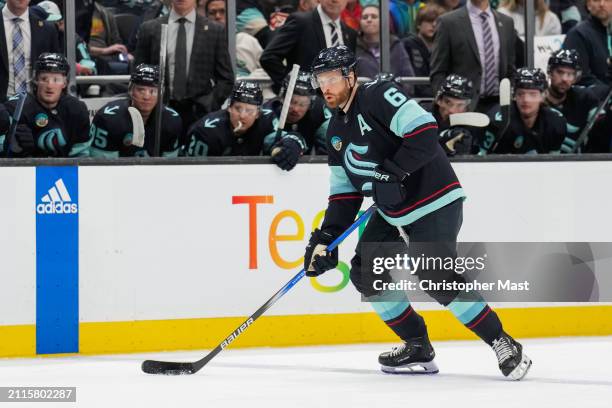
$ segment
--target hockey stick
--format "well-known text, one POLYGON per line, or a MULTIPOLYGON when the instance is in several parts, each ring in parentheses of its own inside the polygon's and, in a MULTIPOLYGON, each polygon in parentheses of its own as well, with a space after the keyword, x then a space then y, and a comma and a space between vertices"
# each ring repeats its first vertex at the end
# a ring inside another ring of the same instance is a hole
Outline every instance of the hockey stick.
POLYGON ((17 126, 22 114, 23 108, 27 97, 27 93, 23 93, 17 103, 12 119, 7 136, 7 149, 6 156, 7 158, 11 156, 12 151, 13 147, 15 149, 14 153, 21 153, 23 149, 19 146, 15 137, 17 126))
POLYGON ((155 135, 153 155, 156 157, 160 157, 162 124, 162 118, 164 102, 165 73, 166 63, 168 28, 168 24, 162 24, 161 27, 160 48, 159 65, 158 97, 158 102, 156 107, 155 128, 155 135))
POLYGON ((595 113, 591 119, 589 120, 576 140, 575 144, 569 153, 576 153, 580 146, 587 141, 589 134, 598 118, 601 111, 605 109, 612 96, 612 86, 607 95, 602 102, 598 105, 595 113))
POLYGON ((500 110, 502 117, 502 125, 496 138, 491 147, 488 151, 488 153, 493 153, 498 146, 508 128, 510 124, 511 98, 511 89, 510 80, 507 78, 501 79, 500 86, 499 98, 500 102, 500 110))
POLYGON ((127 108, 132 122, 133 128, 132 135, 132 139, 129 144, 142 148, 144 146, 145 136, 145 131, 144 124, 142 116, 140 112, 137 108, 131 106, 127 108))
POLYGON ((483 113, 473 112, 465 112, 463 113, 456 113, 449 116, 450 127, 457 126, 485 127, 489 125, 490 121, 489 117, 483 113))
MULTIPOLYGON (((295 85, 299 72, 300 66, 296 64, 293 64, 288 85, 286 90, 280 115, 278 125, 276 131, 276 141, 280 136, 285 126, 286 119, 293 94, 295 85)), ((276 155, 280 151, 281 147, 275 147, 271 152, 271 156, 276 155)))
MULTIPOLYGON (((298 282, 305 276, 305 270, 303 269, 296 275, 278 291, 254 313, 249 317, 207 355, 198 361, 192 362, 170 362, 147 360, 142 363, 142 370, 146 373, 150 374, 183 375, 194 374, 203 367, 219 353, 228 346, 253 324, 255 320, 263 314, 294 286, 298 282)), ((372 205, 342 234, 331 243, 326 249, 333 250, 353 231, 366 221, 371 214, 375 211, 376 206, 372 205)))

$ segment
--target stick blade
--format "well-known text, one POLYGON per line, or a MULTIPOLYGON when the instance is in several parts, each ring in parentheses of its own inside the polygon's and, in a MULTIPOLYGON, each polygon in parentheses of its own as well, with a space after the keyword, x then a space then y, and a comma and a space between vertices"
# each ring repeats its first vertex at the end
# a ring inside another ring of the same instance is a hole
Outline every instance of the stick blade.
POLYGON ((482 113, 474 112, 465 112, 463 113, 459 113, 451 114, 449 117, 450 126, 463 126, 484 127, 489 126, 490 120, 488 116, 482 113))
POLYGON ((511 102, 511 84, 509 78, 505 78, 500 81, 500 85, 499 94, 500 100, 499 102, 501 106, 509 106, 511 102))
POLYGON ((185 362, 168 362, 151 360, 147 360, 142 363, 142 371, 148 374, 176 375, 187 375, 194 374, 197 370, 193 363, 185 362))

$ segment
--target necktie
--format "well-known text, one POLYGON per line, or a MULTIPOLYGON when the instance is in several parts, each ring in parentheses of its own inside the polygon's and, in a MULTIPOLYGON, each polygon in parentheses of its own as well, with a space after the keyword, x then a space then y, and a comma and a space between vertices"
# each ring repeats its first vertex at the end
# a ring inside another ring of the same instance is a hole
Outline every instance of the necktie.
POLYGON ((495 69, 495 61, 493 39, 490 25, 488 19, 489 15, 485 12, 480 13, 482 24, 484 52, 485 60, 483 65, 484 71, 484 95, 488 96, 497 94, 498 82, 498 76, 495 69))
POLYGON ((336 25, 334 22, 330 22, 329 24, 331 28, 331 35, 330 40, 331 38, 331 45, 329 46, 333 47, 339 45, 339 39, 336 25))
POLYGON ((13 67, 15 93, 22 93, 27 92, 27 78, 26 65, 22 31, 21 30, 20 24, 23 20, 17 17, 18 18, 13 18, 12 43, 13 67))
POLYGON ((178 21, 179 25, 176 43, 175 55, 173 87, 173 95, 175 100, 182 100, 186 95, 187 81, 186 34, 185 24, 186 19, 181 17, 178 21))

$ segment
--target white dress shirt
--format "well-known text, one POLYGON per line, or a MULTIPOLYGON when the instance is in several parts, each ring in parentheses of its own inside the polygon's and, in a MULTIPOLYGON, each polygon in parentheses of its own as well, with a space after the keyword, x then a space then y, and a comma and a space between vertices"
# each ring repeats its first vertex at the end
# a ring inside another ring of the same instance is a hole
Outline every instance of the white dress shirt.
POLYGON ((187 68, 186 77, 188 77, 190 62, 194 39, 196 14, 196 10, 195 9, 185 16, 180 16, 172 9, 169 16, 168 27, 167 50, 167 63, 170 93, 173 94, 173 89, 175 66, 176 45, 179 26, 178 20, 183 17, 187 20, 184 24, 186 33, 186 70, 187 68))
POLYGON ((29 11, 27 10, 20 16, 15 16, 5 4, 2 10, 4 24, 5 38, 7 48, 8 62, 8 70, 9 74, 8 83, 7 95, 12 95, 16 93, 15 86, 13 65, 14 59, 12 51, 13 43, 12 35, 14 26, 12 19, 18 17, 23 20, 20 24, 22 35, 22 41, 25 57, 25 67, 27 75, 27 84, 28 90, 30 90, 31 68, 31 32, 29 18, 29 11))
POLYGON ((334 22, 336 26, 336 31, 338 35, 338 41, 339 39, 338 45, 344 45, 343 37, 342 34, 342 30, 340 22, 340 18, 333 20, 324 12, 320 4, 317 7, 317 11, 320 17, 325 37, 326 46, 327 48, 331 47, 331 28, 329 24, 330 22, 334 22))

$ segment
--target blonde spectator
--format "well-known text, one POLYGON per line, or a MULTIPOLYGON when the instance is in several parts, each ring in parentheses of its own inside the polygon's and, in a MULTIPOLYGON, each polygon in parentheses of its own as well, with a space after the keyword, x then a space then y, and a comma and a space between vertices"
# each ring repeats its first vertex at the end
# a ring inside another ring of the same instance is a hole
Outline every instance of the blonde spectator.
MULTIPOLYGON (((535 36, 541 36, 556 35, 561 34, 561 24, 557 15, 550 11, 545 0, 535 0, 536 18, 536 29, 535 36)), ((504 0, 498 9, 498 11, 512 18, 514 22, 514 26, 519 36, 524 38, 525 32, 524 7, 524 0, 504 0)))

